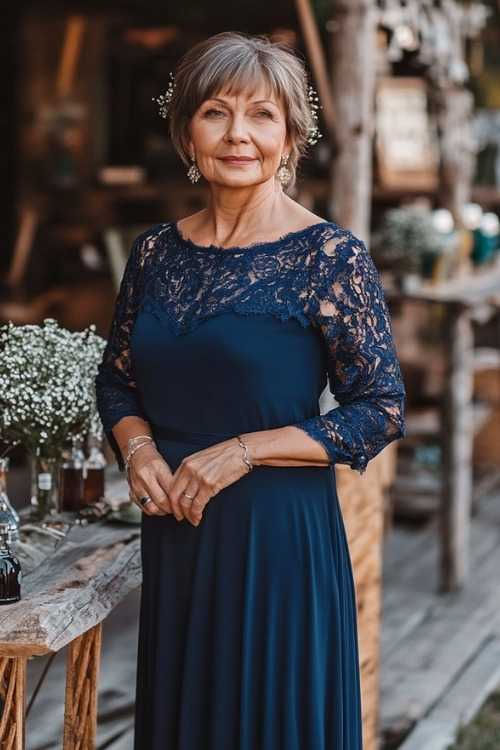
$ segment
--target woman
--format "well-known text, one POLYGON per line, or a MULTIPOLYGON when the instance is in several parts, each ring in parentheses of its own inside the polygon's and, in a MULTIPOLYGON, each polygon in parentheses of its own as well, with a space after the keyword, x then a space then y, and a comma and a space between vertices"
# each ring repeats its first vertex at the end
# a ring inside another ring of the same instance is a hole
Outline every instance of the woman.
POLYGON ((111 333, 98 378, 98 398, 104 425, 127 473, 131 499, 142 508, 143 575, 136 713, 136 750, 361 750, 360 708, 355 606, 349 558, 335 487, 333 464, 346 463, 362 471, 371 457, 402 434, 403 390, 381 287, 368 253, 354 236, 296 204, 282 189, 294 180, 296 164, 315 126, 304 66, 292 52, 263 40, 226 32, 195 46, 181 61, 168 94, 161 100, 174 144, 195 180, 201 175, 211 187, 207 208, 178 222, 157 225, 136 240, 121 287, 111 333), (320 417, 317 402, 328 378, 339 407, 320 417))

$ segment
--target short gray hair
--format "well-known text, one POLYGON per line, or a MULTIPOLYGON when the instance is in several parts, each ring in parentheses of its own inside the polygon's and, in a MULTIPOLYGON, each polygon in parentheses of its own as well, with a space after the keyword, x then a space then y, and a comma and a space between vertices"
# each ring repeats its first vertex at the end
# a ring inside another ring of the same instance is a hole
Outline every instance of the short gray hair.
POLYGON ((188 124, 203 102, 212 97, 228 86, 236 93, 244 89, 256 87, 265 80, 272 92, 283 105, 286 117, 286 127, 291 146, 287 167, 291 174, 290 184, 294 183, 299 159, 308 144, 309 135, 315 124, 310 106, 308 76, 304 65, 292 48, 278 43, 272 43, 268 38, 249 36, 235 32, 223 32, 199 43, 185 53, 179 62, 174 75, 175 84, 168 107, 168 115, 170 122, 170 134, 174 146, 186 165, 190 163, 188 124))

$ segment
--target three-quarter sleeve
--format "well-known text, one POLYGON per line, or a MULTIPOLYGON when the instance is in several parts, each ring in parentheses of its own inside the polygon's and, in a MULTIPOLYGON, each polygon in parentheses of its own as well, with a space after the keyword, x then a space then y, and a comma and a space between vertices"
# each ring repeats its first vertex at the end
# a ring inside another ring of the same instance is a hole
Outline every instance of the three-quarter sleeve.
MULTIPOLYGON (((97 403, 104 429, 110 440, 112 447, 116 450, 111 432, 112 428, 125 416, 136 416, 146 419, 146 415, 137 389, 131 362, 130 339, 138 308, 143 267, 143 253, 144 237, 138 237, 134 242, 117 298, 110 333, 96 380, 96 389, 97 403)), ((121 459, 117 452, 117 459, 121 459)))
POLYGON ((324 447, 332 463, 347 464, 360 471, 365 470, 368 461, 394 440, 404 435, 404 388, 394 345, 389 314, 378 274, 371 258, 364 245, 346 232, 326 242, 318 254, 314 270, 311 276, 311 312, 313 321, 320 333, 325 345, 328 366, 329 386, 339 406, 326 413, 296 425, 324 447))

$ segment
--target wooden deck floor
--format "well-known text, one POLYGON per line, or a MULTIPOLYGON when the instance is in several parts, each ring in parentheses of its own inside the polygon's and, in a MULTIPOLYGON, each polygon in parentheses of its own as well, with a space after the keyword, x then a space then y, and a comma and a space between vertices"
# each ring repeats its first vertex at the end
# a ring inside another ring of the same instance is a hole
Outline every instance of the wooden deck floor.
MULTIPOLYGON (((437 592, 438 542, 435 525, 396 525, 385 540, 382 638, 381 643, 381 697, 380 708, 381 750, 445 750, 455 737, 456 729, 476 712, 487 695, 500 685, 500 490, 484 496, 472 520, 471 573, 468 585, 459 594, 443 595, 437 592)), ((132 750, 136 642, 139 593, 135 591, 105 620, 99 696, 99 718, 97 750, 132 750)), ((57 750, 60 746, 64 676, 64 657, 62 653, 57 655, 30 713, 28 723, 27 750, 57 750)), ((28 677, 33 687, 44 664, 44 658, 33 660, 28 677)))
POLYGON ((500 490, 485 495, 476 507, 471 526, 471 569, 468 583, 460 592, 452 594, 438 594, 438 551, 437 526, 434 521, 423 527, 398 525, 388 534, 384 548, 384 571, 383 614, 381 644, 381 680, 380 726, 382 750, 445 750, 455 737, 457 728, 473 716, 489 694, 500 685, 500 490))

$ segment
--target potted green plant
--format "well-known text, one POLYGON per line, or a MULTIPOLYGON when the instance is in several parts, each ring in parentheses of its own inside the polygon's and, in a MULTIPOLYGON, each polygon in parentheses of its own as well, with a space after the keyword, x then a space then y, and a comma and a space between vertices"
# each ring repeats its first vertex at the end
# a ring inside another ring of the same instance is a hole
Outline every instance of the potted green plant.
POLYGON ((448 212, 432 212, 427 206, 415 204, 387 210, 378 229, 374 233, 372 239, 372 250, 392 266, 400 283, 406 285, 417 279, 429 279, 435 276, 436 262, 448 252, 453 243, 453 222, 448 212), (449 218, 445 224, 446 214, 449 218))

